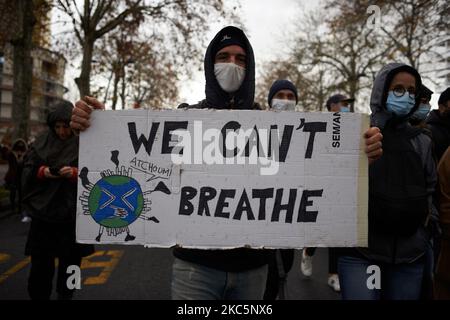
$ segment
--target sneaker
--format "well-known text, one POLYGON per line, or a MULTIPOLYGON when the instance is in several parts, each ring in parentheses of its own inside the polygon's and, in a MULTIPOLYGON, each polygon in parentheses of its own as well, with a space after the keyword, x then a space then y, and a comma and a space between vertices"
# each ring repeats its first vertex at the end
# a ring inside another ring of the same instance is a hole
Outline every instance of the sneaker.
POLYGON ((27 223, 31 222, 31 218, 27 216, 26 216, 22 218, 21 222, 26 223, 27 223))
POLYGON ((337 274, 333 274, 328 277, 328 284, 334 291, 339 292, 340 292, 340 286, 339 279, 337 274))
POLYGON ((304 248, 302 251, 301 266, 301 270, 304 276, 309 277, 312 275, 312 261, 313 257, 306 255, 306 251, 304 248))

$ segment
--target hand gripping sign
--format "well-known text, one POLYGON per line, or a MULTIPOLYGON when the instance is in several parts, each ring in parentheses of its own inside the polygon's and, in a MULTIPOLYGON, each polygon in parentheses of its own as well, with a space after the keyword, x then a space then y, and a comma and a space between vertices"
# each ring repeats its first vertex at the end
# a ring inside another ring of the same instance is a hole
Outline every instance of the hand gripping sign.
POLYGON ((81 243, 106 243, 143 244, 151 247, 232 248, 238 247, 271 248, 294 248, 326 246, 367 246, 368 176, 368 164, 364 149, 363 133, 368 127, 368 116, 361 114, 278 112, 268 111, 168 110, 130 110, 126 111, 94 111, 92 115, 92 127, 80 135, 77 223, 77 241, 81 243))

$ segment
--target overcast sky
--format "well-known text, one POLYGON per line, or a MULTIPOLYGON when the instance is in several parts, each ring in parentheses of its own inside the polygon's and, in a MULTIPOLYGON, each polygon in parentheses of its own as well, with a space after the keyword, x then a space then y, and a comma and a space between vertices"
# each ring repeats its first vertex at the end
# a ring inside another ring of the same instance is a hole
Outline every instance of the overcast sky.
MULTIPOLYGON (((301 0, 241 0, 241 10, 240 15, 242 22, 242 26, 246 31, 254 50, 258 76, 258 67, 265 61, 283 52, 285 42, 289 35, 289 31, 295 18, 295 14, 298 14, 300 6, 306 9, 317 7, 319 1, 301 0)), ((195 75, 192 80, 182 79, 179 97, 179 102, 195 103, 205 98, 204 89, 205 82, 203 71, 199 71, 195 75)), ((78 91, 73 79, 79 72, 67 65, 66 76, 66 85, 70 90, 65 98, 73 100, 78 98, 78 91)), ((228 24, 222 23, 220 24, 212 24, 207 38, 212 39, 219 30, 228 24)), ((72 61, 72 64, 76 65, 78 61, 72 61)), ((57 13, 52 17, 56 19, 57 13)))
MULTIPOLYGON (((301 11, 312 10, 318 7, 320 1, 304 0, 241 0, 241 11, 240 15, 242 22, 242 26, 246 31, 254 50, 256 63, 256 74, 257 78, 263 61, 267 61, 277 56, 282 56, 286 49, 286 42, 292 37, 293 23, 296 19, 301 11)), ((205 83, 203 70, 196 73, 192 80, 182 79, 179 96, 179 103, 186 102, 190 104, 196 103, 205 97, 204 89, 205 83)), ((69 101, 78 99, 78 91, 73 79, 80 71, 75 71, 69 67, 66 73, 66 85, 70 90, 66 97, 69 101)), ((212 39, 219 30, 228 24, 222 23, 220 24, 212 24, 207 38, 212 39)), ((438 95, 434 94, 431 103, 433 108, 437 108, 437 103, 438 95)), ((434 85, 432 83, 425 81, 426 85, 433 89, 434 85)))

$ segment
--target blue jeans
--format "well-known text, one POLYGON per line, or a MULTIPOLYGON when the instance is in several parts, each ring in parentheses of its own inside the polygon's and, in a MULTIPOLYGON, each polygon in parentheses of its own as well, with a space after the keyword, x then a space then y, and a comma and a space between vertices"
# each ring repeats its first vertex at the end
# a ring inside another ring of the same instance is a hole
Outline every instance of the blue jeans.
POLYGON ((394 264, 380 263, 360 258, 349 256, 341 256, 338 261, 338 271, 341 289, 342 297, 345 300, 417 300, 420 296, 425 263, 422 258, 413 263, 407 264, 394 264), (373 271, 368 273, 367 270, 370 265, 377 265, 380 269, 380 289, 370 289, 367 284, 369 277, 375 274, 373 271))
POLYGON ((175 258, 173 264, 171 290, 172 299, 177 300, 262 300, 266 284, 267 275, 268 269, 267 265, 259 268, 241 272, 227 272, 207 267, 175 258))

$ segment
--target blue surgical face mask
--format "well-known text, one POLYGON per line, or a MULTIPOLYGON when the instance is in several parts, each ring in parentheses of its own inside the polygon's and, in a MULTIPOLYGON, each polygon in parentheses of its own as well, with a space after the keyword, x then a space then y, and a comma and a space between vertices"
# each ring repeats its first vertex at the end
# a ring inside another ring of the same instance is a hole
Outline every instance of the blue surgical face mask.
POLYGON ((340 112, 350 112, 350 111, 349 107, 347 107, 341 106, 340 108, 340 112))
POLYGON ((388 97, 386 103, 387 110, 392 113, 400 117, 405 116, 412 110, 415 104, 415 99, 414 97, 410 97, 410 93, 406 92, 401 97, 397 97, 393 92, 394 91, 389 91, 388 97))
POLYGON ((428 103, 422 103, 418 106, 420 107, 413 113, 412 118, 414 119, 421 120, 425 120, 431 108, 431 105, 428 103))

